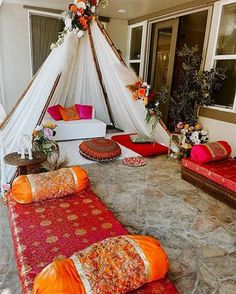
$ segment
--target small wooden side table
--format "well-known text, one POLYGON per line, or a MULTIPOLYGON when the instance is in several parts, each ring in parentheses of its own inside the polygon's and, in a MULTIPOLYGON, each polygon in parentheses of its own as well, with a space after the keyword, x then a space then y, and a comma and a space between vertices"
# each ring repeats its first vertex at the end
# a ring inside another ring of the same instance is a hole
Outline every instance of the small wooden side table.
POLYGON ((47 159, 47 156, 44 154, 36 152, 33 152, 33 158, 32 160, 26 159, 28 158, 22 159, 21 160, 21 155, 16 152, 12 153, 7 154, 4 158, 4 161, 5 163, 10 165, 17 166, 17 174, 20 175, 26 175, 29 167, 31 168, 36 166, 38 165, 47 159))

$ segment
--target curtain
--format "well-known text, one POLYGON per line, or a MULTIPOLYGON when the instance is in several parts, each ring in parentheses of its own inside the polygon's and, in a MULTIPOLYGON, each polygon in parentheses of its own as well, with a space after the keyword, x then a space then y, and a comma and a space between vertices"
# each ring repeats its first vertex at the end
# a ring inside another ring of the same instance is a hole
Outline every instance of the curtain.
POLYGON ((63 31, 64 25, 63 21, 55 18, 31 14, 31 21, 32 43, 32 47, 33 57, 32 55, 33 63, 33 71, 35 74, 50 53, 50 46, 53 42, 57 41, 59 32, 63 31))

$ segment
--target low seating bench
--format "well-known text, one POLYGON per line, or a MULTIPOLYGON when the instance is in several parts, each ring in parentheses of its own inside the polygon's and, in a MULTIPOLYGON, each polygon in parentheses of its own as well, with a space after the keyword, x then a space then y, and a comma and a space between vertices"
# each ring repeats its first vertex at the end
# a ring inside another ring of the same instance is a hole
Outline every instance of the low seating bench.
POLYGON ((56 135, 54 136, 54 140, 57 141, 61 141, 85 139, 92 138, 105 137, 106 133, 106 124, 102 121, 99 120, 95 118, 95 112, 93 108, 93 114, 92 119, 82 119, 78 120, 66 121, 61 120, 57 121, 53 120, 47 113, 43 121, 43 123, 52 122, 56 124, 57 126, 55 130, 56 131, 56 135))
POLYGON ((236 209, 236 160, 229 159, 213 162, 206 164, 201 164, 197 163, 190 159, 186 158, 182 160, 181 177, 185 180, 197 186, 212 196, 236 209))
MULTIPOLYGON (((76 252, 85 248, 94 243, 109 237, 128 234, 128 233, 94 193, 90 189, 83 192, 65 197, 36 203, 26 204, 18 204, 13 199, 9 198, 8 202, 9 216, 14 246, 15 255, 23 294, 31 294, 35 277, 46 266, 56 258, 67 258, 76 252)), ((150 283, 131 293, 145 294, 151 293, 166 294, 179 294, 168 278, 150 283)))

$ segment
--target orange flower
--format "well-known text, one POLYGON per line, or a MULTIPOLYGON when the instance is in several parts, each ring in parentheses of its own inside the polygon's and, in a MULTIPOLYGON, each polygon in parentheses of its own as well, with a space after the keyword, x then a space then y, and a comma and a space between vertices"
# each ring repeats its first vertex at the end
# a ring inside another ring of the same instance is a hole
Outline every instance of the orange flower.
POLYGON ((81 18, 79 20, 82 26, 85 27, 87 26, 87 19, 83 17, 79 17, 81 18))
POLYGON ((77 13, 78 9, 76 5, 72 5, 70 8, 70 9, 73 13, 77 13))
POLYGON ((138 100, 138 90, 137 90, 133 92, 132 99, 134 100, 138 100))
POLYGON ((145 88, 139 88, 138 91, 138 96, 140 97, 144 97, 146 93, 146 92, 145 88))

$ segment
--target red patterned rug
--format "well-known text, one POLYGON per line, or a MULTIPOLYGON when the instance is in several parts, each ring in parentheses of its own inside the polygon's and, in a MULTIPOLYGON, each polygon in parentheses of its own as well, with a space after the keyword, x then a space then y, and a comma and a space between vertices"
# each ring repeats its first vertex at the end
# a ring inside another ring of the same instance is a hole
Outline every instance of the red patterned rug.
POLYGON ((111 137, 111 139, 131 150, 139 154, 144 157, 149 157, 162 154, 166 154, 168 153, 168 149, 167 147, 157 143, 133 143, 130 138, 130 135, 132 134, 128 134, 124 135, 116 135, 111 137))
MULTIPOLYGON (((19 276, 23 291, 23 293, 31 293, 32 288, 35 276, 47 265, 52 262, 55 258, 69 257, 77 251, 83 249, 93 243, 104 239, 108 237, 126 234, 128 233, 121 225, 112 214, 90 189, 82 193, 58 199, 25 205, 18 204, 11 200, 8 201, 9 215, 19 276)), ((178 293, 172 283, 166 277, 166 279, 147 285, 132 293, 174 294, 178 293)))

